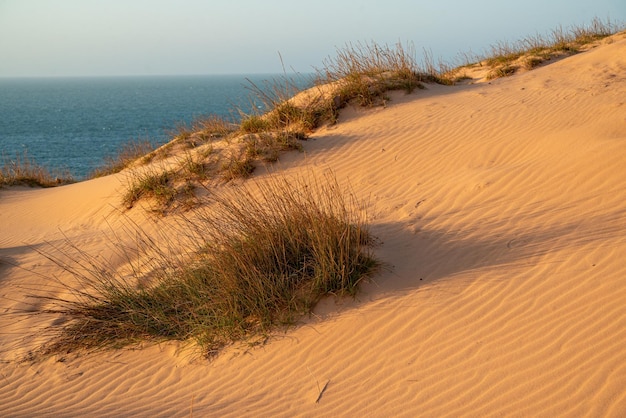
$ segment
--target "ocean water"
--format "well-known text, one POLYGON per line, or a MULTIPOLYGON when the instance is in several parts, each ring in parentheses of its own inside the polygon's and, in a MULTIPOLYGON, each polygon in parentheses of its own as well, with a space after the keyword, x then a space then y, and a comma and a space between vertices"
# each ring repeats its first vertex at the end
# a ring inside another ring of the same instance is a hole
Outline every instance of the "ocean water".
MULTIPOLYGON (((76 179, 81 180, 104 162, 106 157, 115 155, 122 145, 132 140, 148 140, 157 145, 167 142, 176 126, 204 116, 217 115, 237 121, 239 116, 235 109, 240 108, 247 112, 257 105, 254 101, 250 81, 262 89, 278 77, 271 75, 226 75, 222 76, 178 76, 144 77, 0 79, 0 157, 4 160, 25 155, 54 173, 69 173, 76 179)), ((305 86, 304 78, 298 82, 305 86)))

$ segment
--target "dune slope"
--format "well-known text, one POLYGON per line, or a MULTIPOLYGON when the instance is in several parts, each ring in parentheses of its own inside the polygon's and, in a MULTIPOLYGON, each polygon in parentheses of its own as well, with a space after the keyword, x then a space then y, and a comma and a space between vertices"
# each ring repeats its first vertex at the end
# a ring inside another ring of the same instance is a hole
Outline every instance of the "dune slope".
MULTIPOLYGON (((3 314, 1 339, 0 416, 58 415, 221 416, 622 416, 626 415, 626 130, 626 39, 622 34, 591 50, 526 73, 492 82, 451 87, 431 85, 410 95, 395 92, 387 107, 368 110, 346 109, 338 125, 320 129, 305 145, 305 154, 289 154, 280 166, 287 173, 332 169, 341 182, 350 182, 358 197, 368 197, 373 232, 383 243, 375 253, 391 267, 364 285, 358 300, 324 300, 303 326, 277 336, 261 347, 233 346, 209 363, 172 344, 26 364, 11 361, 32 342, 24 339, 36 318, 17 323, 3 314)), ((0 190, 0 257, 39 271, 53 268, 29 247, 58 239, 60 230, 90 251, 107 251, 98 238, 111 225, 120 178, 112 177, 52 190, 0 190)), ((6 264, 0 265, 0 303, 4 312, 20 306, 19 285, 36 286, 40 279, 6 264)))

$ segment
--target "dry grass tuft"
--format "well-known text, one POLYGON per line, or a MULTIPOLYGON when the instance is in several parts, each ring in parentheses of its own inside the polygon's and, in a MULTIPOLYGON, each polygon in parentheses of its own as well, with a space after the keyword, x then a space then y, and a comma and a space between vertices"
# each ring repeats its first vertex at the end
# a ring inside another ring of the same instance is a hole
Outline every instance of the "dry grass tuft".
POLYGON ((412 46, 404 46, 400 43, 393 46, 370 43, 361 43, 357 44, 348 44, 343 48, 338 50, 335 58, 330 58, 325 61, 323 69, 319 71, 323 83, 338 83, 339 87, 334 100, 338 101, 338 107, 342 107, 353 99, 361 106, 373 106, 381 103, 384 93, 391 90, 404 90, 408 93, 422 86, 422 81, 431 81, 430 75, 419 69, 412 46))
POLYGON ((17 154, 13 159, 4 157, 0 169, 0 187, 23 185, 33 187, 51 187, 73 183, 73 178, 68 174, 53 175, 44 167, 38 164, 28 156, 26 151, 21 155, 17 154))
MULTIPOLYGON (((54 338, 40 350, 43 356, 73 351, 123 347, 144 341, 177 340, 195 340, 206 355, 210 355, 231 342, 268 333, 277 327, 292 324, 309 311, 321 297, 328 294, 355 295, 359 282, 373 272, 379 264, 367 249, 373 243, 364 214, 353 195, 340 187, 332 175, 322 179, 274 178, 251 187, 239 187, 211 198, 210 210, 180 221, 178 232, 166 231, 158 241, 131 224, 126 233, 136 243, 131 246, 111 240, 111 246, 133 266, 129 275, 120 273, 104 260, 85 253, 70 243, 65 248, 55 247, 55 254, 43 254, 73 276, 78 285, 68 288, 73 297, 65 299, 48 299, 52 306, 46 313, 64 316, 68 321, 50 330, 54 338), (183 244, 173 241, 178 236, 186 237, 183 244)), ((58 280, 64 287, 68 280, 58 280)))
POLYGON ((132 208, 137 201, 143 198, 154 198, 162 207, 166 207, 171 204, 176 194, 176 190, 174 186, 175 174, 172 170, 159 169, 154 168, 147 170, 133 172, 132 176, 122 200, 123 205, 128 209, 132 208))

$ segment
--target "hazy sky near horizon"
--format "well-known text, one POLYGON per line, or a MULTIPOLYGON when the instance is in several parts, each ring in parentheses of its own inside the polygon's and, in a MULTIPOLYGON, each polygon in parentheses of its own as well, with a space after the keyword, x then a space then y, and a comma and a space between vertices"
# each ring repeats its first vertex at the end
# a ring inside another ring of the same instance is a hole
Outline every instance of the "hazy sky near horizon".
POLYGON ((424 49, 431 50, 435 58, 451 61, 461 53, 482 53, 498 41, 514 41, 528 35, 545 34, 555 27, 588 24, 595 17, 621 22, 626 21, 626 0, 529 0, 510 2, 498 0, 384 0, 315 0, 311 1, 277 0, 0 0, 0 77, 143 75, 273 73, 282 72, 280 54, 288 71, 310 72, 322 66, 325 58, 334 56, 337 49, 349 43, 374 41, 380 44, 413 43, 418 54, 424 49))

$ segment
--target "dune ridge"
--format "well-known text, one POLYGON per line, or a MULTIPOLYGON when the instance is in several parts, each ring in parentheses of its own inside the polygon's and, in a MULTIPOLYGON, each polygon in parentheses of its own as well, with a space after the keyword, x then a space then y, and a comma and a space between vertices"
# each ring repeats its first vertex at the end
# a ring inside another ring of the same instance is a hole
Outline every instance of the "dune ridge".
MULTIPOLYGON (((391 267, 364 284, 357 300, 323 300, 305 323, 259 347, 232 346, 211 362, 194 357, 177 343, 70 358, 53 358, 34 364, 16 364, 13 360, 36 342, 27 338, 29 327, 41 326, 37 317, 17 323, 6 315, 0 320, 2 363, 0 381, 1 416, 59 415, 216 416, 621 416, 626 414, 626 263, 626 147, 626 37, 619 33, 596 48, 525 73, 487 83, 453 86, 430 85, 412 94, 394 93, 385 108, 344 110, 337 125, 321 128, 304 144, 305 154, 290 154, 283 158, 279 170, 285 174, 332 170, 340 181, 349 182, 358 196, 369 196, 372 231, 383 243, 375 253, 391 267)), ((56 273, 32 248, 69 237, 87 251, 105 251, 101 233, 117 223, 122 174, 55 189, 33 190, 18 189, 0 190, 0 257, 44 274, 56 273)), ((0 293, 4 313, 21 305, 22 287, 43 285, 43 279, 8 264, 0 264, 0 293)), ((133 217, 153 229, 135 210, 133 217)))

